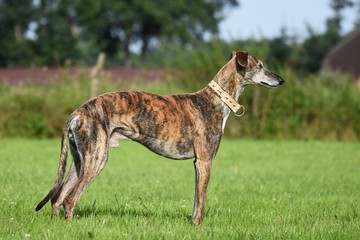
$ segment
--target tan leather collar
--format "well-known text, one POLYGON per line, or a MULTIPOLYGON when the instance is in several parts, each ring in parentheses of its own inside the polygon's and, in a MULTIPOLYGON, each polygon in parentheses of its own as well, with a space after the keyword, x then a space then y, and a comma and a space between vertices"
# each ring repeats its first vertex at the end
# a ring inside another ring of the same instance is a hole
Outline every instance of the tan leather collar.
POLYGON ((220 85, 213 80, 208 84, 209 87, 213 89, 218 97, 233 111, 235 115, 239 117, 245 114, 245 108, 241 105, 225 91, 224 90, 220 85), (242 109, 242 110, 240 113, 239 111, 242 109))

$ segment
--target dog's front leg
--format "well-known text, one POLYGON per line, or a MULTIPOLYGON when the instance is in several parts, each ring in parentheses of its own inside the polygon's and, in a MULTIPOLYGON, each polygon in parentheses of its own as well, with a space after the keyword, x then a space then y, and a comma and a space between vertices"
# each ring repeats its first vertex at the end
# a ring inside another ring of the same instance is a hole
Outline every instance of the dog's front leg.
POLYGON ((193 214, 192 217, 193 223, 197 225, 202 223, 204 215, 205 204, 207 188, 209 181, 211 170, 212 161, 211 160, 207 160, 195 159, 194 163, 195 173, 195 194, 193 214))

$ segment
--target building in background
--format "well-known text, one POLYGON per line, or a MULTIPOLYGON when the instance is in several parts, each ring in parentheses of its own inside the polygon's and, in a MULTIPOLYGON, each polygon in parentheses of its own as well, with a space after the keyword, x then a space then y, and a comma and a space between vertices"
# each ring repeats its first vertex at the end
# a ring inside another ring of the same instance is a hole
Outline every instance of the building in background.
POLYGON ((329 51, 324 60, 323 64, 323 68, 341 72, 353 75, 357 81, 357 86, 360 87, 360 30, 352 34, 337 45, 329 51))

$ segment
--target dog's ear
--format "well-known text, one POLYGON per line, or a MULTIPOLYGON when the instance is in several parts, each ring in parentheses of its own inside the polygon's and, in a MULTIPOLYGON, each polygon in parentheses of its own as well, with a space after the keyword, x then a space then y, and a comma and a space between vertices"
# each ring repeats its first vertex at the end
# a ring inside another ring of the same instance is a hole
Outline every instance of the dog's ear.
POLYGON ((230 60, 233 58, 235 57, 233 56, 235 56, 237 52, 236 51, 232 51, 230 55, 229 61, 230 60))
POLYGON ((242 52, 238 52, 234 53, 236 54, 236 61, 240 66, 244 67, 244 68, 248 66, 249 58, 249 54, 247 52, 241 51, 242 52))

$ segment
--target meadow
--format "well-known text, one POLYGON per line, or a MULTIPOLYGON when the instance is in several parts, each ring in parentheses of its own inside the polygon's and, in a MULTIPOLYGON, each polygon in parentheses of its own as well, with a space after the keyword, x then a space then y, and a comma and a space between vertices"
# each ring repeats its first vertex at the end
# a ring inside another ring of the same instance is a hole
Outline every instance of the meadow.
POLYGON ((194 173, 192 161, 173 161, 165 159, 132 142, 122 142, 118 149, 111 149, 108 163, 104 170, 96 180, 84 193, 77 206, 75 220, 68 222, 61 218, 51 219, 50 203, 39 212, 35 212, 34 208, 50 189, 57 171, 60 143, 60 139, 46 139, 2 138, 0 142, 0 239, 360 239, 360 150, 358 142, 305 141, 223 140, 214 164, 208 192, 206 213, 204 223, 200 226, 193 226, 189 218, 193 207, 194 173))

